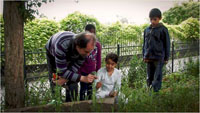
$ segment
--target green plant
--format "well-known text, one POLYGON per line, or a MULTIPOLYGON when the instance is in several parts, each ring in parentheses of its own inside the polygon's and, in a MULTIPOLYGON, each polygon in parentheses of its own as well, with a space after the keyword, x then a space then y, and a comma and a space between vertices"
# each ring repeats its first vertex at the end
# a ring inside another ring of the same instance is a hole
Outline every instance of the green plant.
POLYGON ((53 105, 55 108, 56 113, 57 112, 61 112, 62 110, 62 102, 63 104, 62 100, 62 98, 61 94, 62 96, 61 91, 62 87, 58 85, 56 85, 55 90, 55 95, 52 97, 55 99, 55 103, 54 101, 53 105))
POLYGON ((83 31, 84 31, 85 26, 88 24, 93 24, 97 27, 96 28, 98 32, 100 28, 100 24, 97 20, 97 19, 91 16, 85 15, 86 14, 82 14, 79 12, 75 12, 71 14, 70 14, 65 18, 60 21, 61 29, 62 30, 67 31, 71 31, 75 33, 79 33, 83 31))
POLYGON ((39 49, 44 49, 44 47, 49 38, 54 34, 59 31, 59 27, 58 23, 54 22, 56 21, 45 19, 34 19, 36 20, 29 21, 25 24, 24 29, 24 38, 25 36, 24 45, 24 49, 29 51, 33 50, 37 51, 39 49))
POLYGON ((183 3, 179 5, 177 4, 173 7, 163 13, 163 22, 167 23, 168 24, 176 24, 176 25, 181 23, 181 22, 186 20, 191 17, 196 18, 198 19, 199 17, 199 9, 200 3, 198 2, 183 2, 183 3))
POLYGON ((130 86, 135 87, 142 87, 142 82, 146 80, 146 63, 143 62, 143 59, 138 57, 139 56, 134 55, 131 61, 130 70, 129 68, 128 77, 129 82, 128 80, 128 82, 130 86))
POLYGON ((194 60, 190 58, 188 62, 183 69, 184 71, 185 69, 185 74, 187 74, 189 76, 193 76, 198 77, 199 75, 199 58, 196 59, 198 60, 192 61, 194 60))
POLYGON ((31 81, 27 82, 30 83, 25 85, 27 85, 26 88, 26 94, 25 101, 26 105, 24 106, 29 106, 44 105, 48 103, 48 101, 49 103, 52 97, 50 88, 47 87, 48 79, 44 78, 42 78, 36 81, 33 81, 29 82, 31 81))

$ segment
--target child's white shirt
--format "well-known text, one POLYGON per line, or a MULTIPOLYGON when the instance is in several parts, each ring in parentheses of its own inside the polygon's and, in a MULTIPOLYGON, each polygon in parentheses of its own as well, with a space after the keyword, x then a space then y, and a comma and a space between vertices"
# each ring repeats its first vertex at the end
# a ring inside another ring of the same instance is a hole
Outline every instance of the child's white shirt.
POLYGON ((97 82, 101 82, 102 84, 101 88, 98 89, 96 93, 96 97, 99 98, 104 98, 110 95, 108 94, 112 91, 118 91, 120 89, 121 85, 121 78, 122 74, 121 73, 118 69, 114 68, 114 70, 111 76, 109 76, 107 71, 105 67, 101 68, 97 73, 98 78, 99 79, 95 80, 95 87, 97 83, 97 82))

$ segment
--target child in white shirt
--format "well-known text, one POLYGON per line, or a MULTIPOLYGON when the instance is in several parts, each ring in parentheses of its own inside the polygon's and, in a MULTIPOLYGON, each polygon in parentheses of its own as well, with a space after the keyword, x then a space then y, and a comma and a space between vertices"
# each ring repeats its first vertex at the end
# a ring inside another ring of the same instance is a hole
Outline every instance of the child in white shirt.
POLYGON ((106 57, 105 61, 106 63, 106 67, 101 68, 97 73, 98 79, 95 80, 96 88, 97 89, 96 96, 98 98, 113 97, 117 96, 117 94, 121 86, 121 76, 122 76, 121 72, 117 69, 115 68, 117 64, 118 60, 118 56, 117 55, 113 53, 109 53, 106 57))

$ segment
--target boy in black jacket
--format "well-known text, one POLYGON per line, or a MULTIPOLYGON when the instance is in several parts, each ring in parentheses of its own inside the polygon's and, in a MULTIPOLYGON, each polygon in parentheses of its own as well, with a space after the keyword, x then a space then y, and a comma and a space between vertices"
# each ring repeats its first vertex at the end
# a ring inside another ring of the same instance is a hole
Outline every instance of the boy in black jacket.
POLYGON ((162 70, 164 63, 167 63, 170 55, 170 39, 168 31, 168 29, 161 23, 158 22, 162 19, 162 15, 160 10, 156 8, 155 8, 150 11, 149 15, 151 23, 151 25, 144 30, 144 34, 143 53, 143 59, 147 64, 147 85, 150 89, 153 88, 154 92, 158 92, 161 88, 162 78, 162 70))

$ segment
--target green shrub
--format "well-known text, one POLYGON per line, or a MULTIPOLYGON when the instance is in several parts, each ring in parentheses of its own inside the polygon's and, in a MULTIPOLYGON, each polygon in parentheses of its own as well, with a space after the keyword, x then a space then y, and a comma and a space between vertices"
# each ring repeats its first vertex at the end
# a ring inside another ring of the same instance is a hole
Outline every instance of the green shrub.
POLYGON ((189 59, 189 61, 186 65, 183 70, 185 70, 185 74, 189 76, 193 76, 198 77, 199 75, 199 57, 196 61, 192 61, 192 59, 189 59))
POLYGON ((185 40, 196 40, 200 39, 199 36, 200 38, 199 32, 200 28, 199 30, 200 23, 199 25, 199 20, 195 18, 188 18, 188 19, 184 21, 180 24, 181 28, 181 30, 179 30, 185 34, 185 40))
POLYGON ((134 55, 132 60, 131 61, 130 70, 129 68, 128 75, 128 82, 130 86, 136 88, 136 87, 140 87, 140 89, 143 85, 143 83, 146 79, 146 63, 144 63, 142 58, 137 58, 139 57, 134 55))
POLYGON ((24 43, 24 49, 30 51, 35 50, 33 51, 37 51, 39 49, 44 49, 44 47, 49 38, 54 34, 59 31, 59 27, 58 23, 54 22, 56 21, 45 19, 34 19, 36 20, 28 21, 24 27, 24 38, 25 36, 24 43))
POLYGON ((60 21, 61 29, 62 30, 67 31, 71 31, 75 33, 79 33, 84 31, 86 25, 89 24, 94 24, 96 26, 97 32, 100 30, 100 24, 97 20, 97 19, 91 16, 86 15, 82 14, 79 12, 75 12, 71 14, 70 14, 65 18, 60 21))
POLYGON ((182 41, 191 41, 198 40, 199 38, 199 24, 200 26, 198 19, 194 18, 188 18, 188 19, 182 22, 181 24, 177 25, 169 25, 165 24, 165 25, 168 29, 171 37, 172 38, 175 40, 182 41))
POLYGON ((199 9, 200 3, 198 2, 183 2, 183 3, 179 5, 177 4, 173 7, 163 13, 163 22, 164 22, 171 25, 177 25, 191 17, 194 18, 198 19, 199 17, 199 9))

